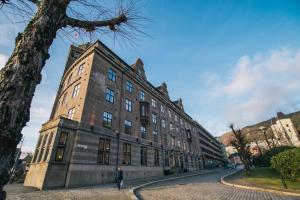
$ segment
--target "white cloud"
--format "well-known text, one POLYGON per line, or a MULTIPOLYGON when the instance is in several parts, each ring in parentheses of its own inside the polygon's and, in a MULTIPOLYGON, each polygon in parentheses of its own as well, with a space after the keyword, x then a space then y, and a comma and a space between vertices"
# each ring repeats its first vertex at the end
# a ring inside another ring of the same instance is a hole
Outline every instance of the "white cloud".
POLYGON ((0 69, 2 69, 6 63, 8 59, 8 56, 4 55, 5 54, 0 54, 0 69))
POLYGON ((26 152, 35 150, 34 149, 39 135, 39 130, 40 130, 43 123, 47 122, 50 116, 51 112, 51 111, 55 97, 55 92, 48 89, 46 91, 43 87, 45 86, 38 86, 35 95, 33 99, 32 104, 30 111, 30 120, 27 124, 26 127, 24 127, 22 131, 23 135, 25 138, 23 147, 26 152))
POLYGON ((237 62, 229 76, 225 77, 220 74, 207 73, 203 75, 208 78, 209 85, 203 94, 207 96, 209 100, 205 102, 206 106, 210 106, 211 110, 215 113, 216 120, 219 120, 219 127, 214 128, 216 131, 222 129, 221 126, 225 127, 230 122, 234 122, 239 126, 243 126, 261 121, 275 115, 277 111, 292 112, 300 109, 300 49, 293 49, 283 48, 252 56, 246 55, 241 57, 237 62))
POLYGON ((248 56, 244 56, 239 59, 239 60, 237 64, 231 80, 230 80, 229 84, 225 84, 223 87, 224 92, 230 95, 236 96, 237 95, 243 94, 250 91, 254 88, 257 81, 261 78, 261 74, 258 72, 260 71, 255 68, 257 67, 253 67, 250 59, 248 56))
POLYGON ((48 108, 40 107, 33 107, 31 110, 31 117, 34 118, 44 118, 49 115, 50 111, 48 108))

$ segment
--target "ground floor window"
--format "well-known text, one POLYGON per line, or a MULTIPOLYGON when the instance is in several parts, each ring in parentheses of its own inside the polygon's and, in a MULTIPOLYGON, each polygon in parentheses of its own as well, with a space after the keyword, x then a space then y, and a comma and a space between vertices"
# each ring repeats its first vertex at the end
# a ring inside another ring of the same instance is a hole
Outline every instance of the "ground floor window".
POLYGON ((131 163, 131 144, 125 143, 123 143, 123 164, 128 165, 132 164, 131 163))
POLYGON ((175 166, 178 167, 179 165, 179 157, 177 156, 179 156, 177 152, 174 153, 175 166))
POLYGON ((107 112, 104 112, 103 115, 103 126, 109 128, 113 127, 112 126, 112 114, 107 112))
POLYGON ((169 156, 168 152, 165 152, 165 166, 169 167, 170 165, 169 160, 169 156))
POLYGON ((141 159, 141 164, 142 166, 146 166, 147 164, 147 148, 145 147, 141 147, 140 151, 141 159))
POLYGON ((64 154, 66 146, 68 135, 68 133, 66 132, 61 132, 61 133, 58 143, 55 159, 55 161, 62 161, 63 159, 64 154))
POLYGON ((155 166, 159 166, 159 150, 157 149, 155 149, 154 154, 154 164, 155 166))
POLYGON ((100 138, 99 141, 98 152, 98 156, 97 163, 100 164, 104 164, 108 165, 109 163, 110 144, 110 139, 102 138, 100 138))

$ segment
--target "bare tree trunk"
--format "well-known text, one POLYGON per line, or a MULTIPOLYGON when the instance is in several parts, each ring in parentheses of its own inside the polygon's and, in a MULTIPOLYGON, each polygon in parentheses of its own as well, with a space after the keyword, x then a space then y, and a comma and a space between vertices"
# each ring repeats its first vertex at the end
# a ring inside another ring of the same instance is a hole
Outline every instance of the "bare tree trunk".
POLYGON ((8 172, 13 163, 16 146, 22 138, 21 130, 29 120, 30 107, 36 86, 41 82, 41 72, 46 61, 49 57, 48 50, 56 36, 57 31, 61 28, 61 22, 65 16, 67 5, 63 6, 55 0, 42 1, 43 2, 35 16, 29 23, 22 34, 17 35, 15 48, 11 56, 5 66, 0 72, 0 192, 2 191, 3 187, 9 180, 9 176, 8 172))
POLYGON ((271 146, 269 142, 268 138, 266 134, 266 131, 264 130, 262 131, 266 142, 269 149, 270 150, 271 150, 271 146))
POLYGON ((262 153, 262 152, 257 140, 258 139, 254 139, 260 154, 261 157, 262 153))

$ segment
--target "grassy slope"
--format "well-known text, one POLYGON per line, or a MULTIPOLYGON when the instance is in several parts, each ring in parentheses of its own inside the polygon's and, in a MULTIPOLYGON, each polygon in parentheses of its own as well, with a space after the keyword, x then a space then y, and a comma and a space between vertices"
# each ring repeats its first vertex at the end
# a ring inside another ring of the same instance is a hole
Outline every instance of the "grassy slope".
MULTIPOLYGON (((227 180, 232 183, 250 186, 260 187, 274 189, 284 190, 284 188, 282 185, 279 174, 275 171, 271 169, 267 168, 256 168, 251 171, 247 173, 245 172, 240 172, 228 178, 227 180)), ((299 192, 300 194, 300 181, 296 182, 286 181, 288 188, 288 190, 295 192, 299 192)))

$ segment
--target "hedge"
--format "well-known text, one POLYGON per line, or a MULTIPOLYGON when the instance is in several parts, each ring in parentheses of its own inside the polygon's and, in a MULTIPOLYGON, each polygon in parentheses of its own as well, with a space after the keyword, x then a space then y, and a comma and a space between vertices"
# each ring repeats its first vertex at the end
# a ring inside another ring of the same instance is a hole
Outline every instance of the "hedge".
POLYGON ((278 154, 271 159, 271 167, 277 170, 284 178, 289 179, 293 181, 297 181, 300 177, 300 148, 296 148, 288 150, 287 150, 278 154))
POLYGON ((253 165, 259 167, 270 167, 271 165, 271 160, 273 156, 277 155, 282 152, 286 151, 286 150, 295 148, 296 147, 286 146, 282 146, 273 148, 272 149, 267 151, 262 155, 253 158, 253 165))

